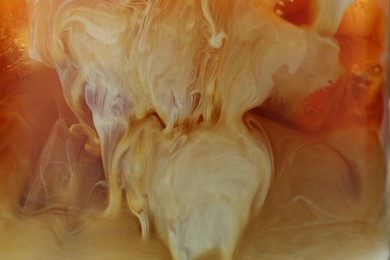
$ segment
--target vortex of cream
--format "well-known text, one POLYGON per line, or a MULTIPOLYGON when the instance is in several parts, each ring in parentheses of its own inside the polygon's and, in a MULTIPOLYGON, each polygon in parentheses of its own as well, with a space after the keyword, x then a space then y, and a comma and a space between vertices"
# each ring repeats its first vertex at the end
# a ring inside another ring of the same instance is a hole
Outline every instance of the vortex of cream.
POLYGON ((299 28, 283 20, 273 13, 273 1, 190 1, 147 1, 125 0, 108 1, 66 0, 27 0, 30 9, 31 57, 56 69, 68 104, 79 120, 76 128, 87 135, 91 141, 86 148, 101 156, 108 188, 108 204, 104 214, 118 215, 124 201, 139 220, 143 236, 147 238, 153 227, 168 246, 175 259, 192 259, 214 252, 226 259, 231 258, 248 220, 259 212, 266 197, 272 178, 273 160, 266 136, 258 133, 256 137, 244 124, 242 119, 245 112, 261 104, 273 92, 283 98, 288 97, 297 102, 314 91, 338 79, 342 72, 338 62, 339 47, 331 38, 344 10, 350 1, 342 5, 332 5, 317 0, 320 14, 312 28, 299 28), (336 17, 328 21, 327 11, 337 8, 336 17))

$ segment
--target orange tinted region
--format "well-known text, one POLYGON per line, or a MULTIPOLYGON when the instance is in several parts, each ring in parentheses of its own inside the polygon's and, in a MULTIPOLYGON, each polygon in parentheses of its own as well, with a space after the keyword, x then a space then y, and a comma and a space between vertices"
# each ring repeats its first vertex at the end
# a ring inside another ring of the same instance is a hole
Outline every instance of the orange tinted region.
POLYGON ((310 24, 312 18, 311 17, 311 9, 312 1, 310 0, 281 0, 276 2, 275 9, 275 13, 279 15, 283 18, 297 25, 306 25, 310 24))
POLYGON ((386 207, 386 145, 384 136, 386 124, 387 83, 386 0, 155 0, 147 1, 125 0, 0 0, 0 259, 107 260, 149 259, 168 260, 346 259, 387 260, 389 255, 386 207))
POLYGON ((375 28, 375 23, 377 20, 380 11, 379 6, 379 1, 373 0, 358 0, 351 4, 346 11, 338 29, 337 34, 340 35, 352 37, 364 37, 368 36, 372 33, 375 28))

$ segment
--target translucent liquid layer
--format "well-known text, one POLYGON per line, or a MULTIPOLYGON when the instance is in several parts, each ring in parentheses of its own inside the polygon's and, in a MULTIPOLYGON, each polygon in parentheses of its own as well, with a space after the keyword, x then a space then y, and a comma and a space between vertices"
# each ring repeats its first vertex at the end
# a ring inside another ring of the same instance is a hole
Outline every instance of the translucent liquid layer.
POLYGON ((386 189, 387 95, 387 36, 388 0, 226 0, 222 1, 200 0, 111 0, 42 0, 12 1, 0 0, 0 236, 0 259, 384 259, 388 258, 386 189))

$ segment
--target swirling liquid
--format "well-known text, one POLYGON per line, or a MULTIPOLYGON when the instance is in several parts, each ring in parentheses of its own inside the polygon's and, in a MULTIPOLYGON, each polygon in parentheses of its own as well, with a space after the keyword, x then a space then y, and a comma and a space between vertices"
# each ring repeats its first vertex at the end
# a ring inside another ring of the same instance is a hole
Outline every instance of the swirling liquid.
POLYGON ((42 0, 12 1, 1 0, 0 16, 0 259, 387 259, 386 154, 387 40, 388 0, 222 0, 143 0, 42 0))

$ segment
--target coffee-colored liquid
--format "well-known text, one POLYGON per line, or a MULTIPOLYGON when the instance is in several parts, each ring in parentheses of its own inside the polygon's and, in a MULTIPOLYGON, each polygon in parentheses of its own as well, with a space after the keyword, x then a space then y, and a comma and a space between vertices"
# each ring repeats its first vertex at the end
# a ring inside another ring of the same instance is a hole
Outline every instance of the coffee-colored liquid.
POLYGON ((0 259, 337 259, 388 259, 386 186, 387 100, 387 42, 388 0, 313 0, 139 1, 131 0, 99 1, 79 0, 75 1, 43 0, 12 1, 0 0, 0 27, 0 259))

